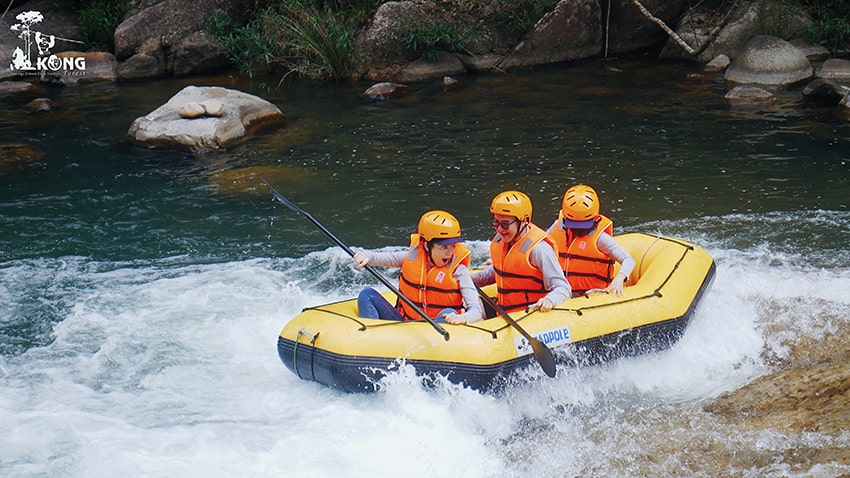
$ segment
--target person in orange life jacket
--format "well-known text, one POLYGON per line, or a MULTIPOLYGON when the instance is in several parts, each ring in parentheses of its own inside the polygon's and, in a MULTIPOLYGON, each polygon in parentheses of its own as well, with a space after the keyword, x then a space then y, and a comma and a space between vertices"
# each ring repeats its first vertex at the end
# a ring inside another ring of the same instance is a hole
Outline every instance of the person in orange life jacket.
MULTIPOLYGON (((409 249, 393 253, 383 253, 362 250, 355 253, 353 259, 359 269, 368 264, 385 267, 398 267, 402 268, 398 289, 431 318, 438 322, 463 323, 473 323, 483 319, 483 308, 479 300, 468 269, 470 251, 464 246, 459 223, 453 215, 445 211, 436 210, 427 212, 420 218, 417 233, 412 234, 409 249)), ((362 317, 376 318, 388 320, 424 320, 417 311, 399 299, 394 307, 374 288, 366 288, 358 295, 358 314, 362 317)))
POLYGON ((493 216, 492 225, 497 231, 490 245, 491 264, 472 275, 473 281, 480 286, 497 283, 497 303, 508 312, 524 310, 530 307, 546 312, 570 297, 570 287, 558 263, 553 241, 547 233, 531 222, 532 204, 527 195, 518 191, 506 191, 496 196, 491 203, 490 212, 493 216))
POLYGON ((635 267, 635 261, 612 237, 613 224, 611 220, 600 213, 599 199, 594 189, 589 186, 581 184, 569 188, 564 196, 559 217, 547 230, 556 242, 560 265, 575 295, 581 295, 590 290, 602 290, 620 297, 624 291, 624 283, 635 267), (614 277, 614 261, 621 264, 618 274, 614 277))

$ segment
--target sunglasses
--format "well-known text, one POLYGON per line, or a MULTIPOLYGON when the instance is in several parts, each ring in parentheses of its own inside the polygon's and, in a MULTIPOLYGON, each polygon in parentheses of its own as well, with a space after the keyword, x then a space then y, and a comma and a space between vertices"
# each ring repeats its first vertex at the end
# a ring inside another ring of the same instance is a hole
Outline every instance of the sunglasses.
POLYGON ((517 218, 512 220, 508 221, 499 221, 493 220, 491 224, 494 228, 498 229, 502 229, 506 230, 509 229, 512 224, 520 222, 517 218))

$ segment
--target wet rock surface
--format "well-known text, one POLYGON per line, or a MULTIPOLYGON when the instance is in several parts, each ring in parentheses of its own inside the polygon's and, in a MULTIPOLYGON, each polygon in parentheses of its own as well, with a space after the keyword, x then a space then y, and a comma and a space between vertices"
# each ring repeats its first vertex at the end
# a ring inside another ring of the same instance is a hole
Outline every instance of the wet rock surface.
MULTIPOLYGON (((774 372, 760 377, 736 390, 721 394, 711 403, 705 406, 705 410, 740 426, 756 429, 771 429, 783 432, 797 433, 812 432, 835 436, 850 428, 850 351, 846 348, 850 340, 850 328, 843 325, 837 328, 830 324, 825 329, 835 329, 819 340, 808 339, 796 342, 792 339, 783 344, 789 351, 784 358, 769 356, 764 357, 770 362, 775 362, 778 369, 774 372)), ((850 464, 850 449, 842 449, 831 459, 850 464)))
POLYGON ((747 45, 743 54, 733 60, 726 72, 725 79, 730 82, 742 84, 777 85, 790 85, 812 78, 813 69, 805 54, 788 42, 776 37, 762 35, 753 38, 747 45))
POLYGON ((218 87, 208 87, 188 86, 175 95, 165 104, 145 116, 137 118, 129 128, 127 136, 130 141, 148 148, 174 149, 195 152, 207 150, 221 150, 240 142, 260 127, 283 122, 285 117, 278 107, 256 96, 235 90, 218 87), (181 108, 192 103, 198 104, 197 115, 190 118, 181 116, 181 108), (218 105, 210 100, 221 103, 221 107, 215 111, 219 116, 206 116, 203 104, 218 105))

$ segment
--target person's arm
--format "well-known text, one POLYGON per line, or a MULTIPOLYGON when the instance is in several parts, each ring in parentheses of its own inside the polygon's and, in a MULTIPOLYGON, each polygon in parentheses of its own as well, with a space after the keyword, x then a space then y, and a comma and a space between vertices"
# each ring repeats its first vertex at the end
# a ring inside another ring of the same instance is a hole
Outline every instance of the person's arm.
POLYGON ((481 270, 470 274, 472 280, 475 285, 482 287, 495 283, 495 271, 493 265, 489 265, 481 270))
POLYGON ((483 320, 483 312, 477 291, 468 270, 465 266, 461 265, 455 269, 453 277, 458 281, 461 293, 466 307, 465 311, 459 314, 447 314, 445 318, 446 322, 454 324, 464 323, 471 324, 483 320))
POLYGON ((624 284, 634 269, 636 262, 611 236, 606 233, 601 233, 597 240, 597 246, 600 251, 621 264, 620 270, 605 290, 619 296, 623 294, 624 290, 624 284))
POLYGON ((401 267, 408 254, 408 250, 404 250, 395 252, 378 252, 370 250, 359 250, 354 254, 353 259, 358 268, 363 268, 366 264, 381 267, 401 267))
POLYGON ((549 292, 533 306, 544 312, 551 310, 554 306, 566 300, 571 297, 571 288, 558 262, 556 253, 551 245, 544 241, 540 241, 532 250, 530 256, 530 263, 542 272, 544 280, 544 288, 549 292))

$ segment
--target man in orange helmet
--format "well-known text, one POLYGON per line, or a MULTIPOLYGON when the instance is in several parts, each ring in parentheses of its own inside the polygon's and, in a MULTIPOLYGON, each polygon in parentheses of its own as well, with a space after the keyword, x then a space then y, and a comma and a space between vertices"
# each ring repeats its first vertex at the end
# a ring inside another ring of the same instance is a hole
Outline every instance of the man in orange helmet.
POLYGON ((570 297, 570 288, 558 263, 553 241, 547 233, 531 222, 532 204, 527 195, 518 191, 506 191, 498 195, 492 200, 490 208, 496 233, 490 244, 491 265, 473 275, 473 281, 480 286, 497 283, 497 303, 508 312, 518 311, 531 308, 546 312, 570 297))
POLYGON ((601 290, 618 296, 624 294, 624 283, 632 272, 636 261, 612 238, 613 222, 601 213, 598 196, 595 190, 587 185, 579 184, 568 189, 564 196, 559 217, 550 227, 548 231, 557 244, 559 263, 575 295, 585 294, 591 290, 601 290), (614 276, 614 261, 621 263, 620 271, 614 276))
MULTIPOLYGON (((368 264, 386 267, 401 267, 398 290, 414 303, 432 319, 454 323, 473 323, 483 319, 482 307, 468 269, 470 252, 462 243, 460 224, 452 214, 435 209, 422 215, 418 224, 417 232, 411 235, 409 249, 393 253, 381 253, 373 251, 357 251, 352 258, 359 269, 368 264)), ((391 320, 424 320, 418 312, 400 299, 394 308, 376 289, 366 288, 358 295, 358 314, 362 317, 377 318, 391 320)))

